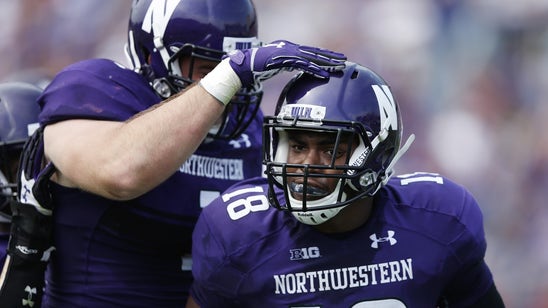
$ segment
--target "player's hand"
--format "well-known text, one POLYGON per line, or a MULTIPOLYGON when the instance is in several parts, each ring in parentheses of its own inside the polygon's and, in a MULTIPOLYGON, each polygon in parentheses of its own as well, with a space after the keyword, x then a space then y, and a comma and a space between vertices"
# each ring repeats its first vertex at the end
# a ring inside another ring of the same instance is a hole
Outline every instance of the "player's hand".
POLYGON ((241 81, 243 87, 248 87, 253 86, 257 83, 268 79, 272 77, 283 70, 290 71, 297 69, 313 75, 320 78, 325 78, 329 77, 329 72, 341 70, 345 67, 346 55, 325 49, 307 46, 303 46, 282 40, 279 40, 263 46, 250 49, 238 50, 234 50, 228 54, 230 65, 241 81))
POLYGON ((42 169, 43 145, 42 130, 38 129, 27 141, 23 150, 19 167, 18 190, 17 202, 14 202, 11 207, 12 211, 12 225, 10 242, 8 248, 12 253, 17 254, 26 259, 37 261, 47 261, 51 250, 52 200, 49 188, 49 180, 55 169, 53 164, 49 163, 42 169))
POLYGON ((7 251, 8 255, 3 266, 3 274, 0 281, 0 307, 25 307, 40 306, 45 280, 45 270, 51 253, 54 249, 52 230, 53 225, 52 208, 52 200, 49 189, 49 179, 55 170, 53 164, 49 163, 43 168, 43 129, 39 128, 26 142, 23 150, 19 167, 18 184, 18 198, 11 203, 12 215, 10 237, 7 251))
POLYGON ((51 176, 55 170, 53 164, 49 163, 42 169, 43 145, 43 130, 38 130, 28 140, 23 150, 20 163, 18 183, 18 202, 34 206, 39 213, 50 217, 52 213, 52 201, 49 189, 49 181, 51 176))

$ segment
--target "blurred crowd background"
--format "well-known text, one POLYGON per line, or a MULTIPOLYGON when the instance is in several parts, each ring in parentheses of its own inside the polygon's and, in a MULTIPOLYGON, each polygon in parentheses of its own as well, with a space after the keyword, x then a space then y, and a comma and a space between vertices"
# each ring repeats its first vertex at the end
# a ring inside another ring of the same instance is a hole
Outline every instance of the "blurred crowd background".
MULTIPOLYGON (((277 39, 286 39, 303 44, 319 46, 343 52, 352 60, 368 66, 386 78, 402 110, 405 137, 414 132, 416 141, 397 167, 397 173, 427 171, 440 173, 464 185, 474 194, 483 210, 488 243, 487 260, 493 271, 497 285, 508 307, 548 307, 548 140, 548 0, 340 0, 254 0, 258 12, 260 37, 265 43, 277 39)), ((0 81, 19 80, 37 83, 45 82, 65 65, 90 57, 106 57, 127 65, 123 51, 131 0, 0 0, 0 52, 3 57, 0 67, 0 81)), ((267 82, 263 110, 272 114, 279 91, 292 74, 285 73, 267 82)))

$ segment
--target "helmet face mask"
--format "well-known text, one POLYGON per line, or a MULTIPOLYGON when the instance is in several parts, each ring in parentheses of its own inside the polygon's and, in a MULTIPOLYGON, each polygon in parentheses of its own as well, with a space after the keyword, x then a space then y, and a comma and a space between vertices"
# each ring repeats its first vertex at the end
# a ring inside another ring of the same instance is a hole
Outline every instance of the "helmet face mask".
MULTIPOLYGON (((192 69, 197 61, 211 61, 216 65, 226 53, 233 50, 256 47, 262 44, 257 38, 258 29, 255 8, 251 0, 236 0, 232 1, 216 0, 190 0, 180 1, 134 0, 130 16, 128 31, 128 41, 125 49, 126 55, 134 70, 145 77, 158 95, 165 99, 183 90, 198 79, 193 73, 181 72, 182 61, 189 62, 184 64, 192 69)), ((239 135, 249 125, 256 113, 262 97, 262 88, 258 89, 242 89, 231 102, 244 104, 251 102, 252 106, 234 108, 224 114, 223 125, 209 133, 209 138, 222 139, 231 139, 239 135), (249 112, 250 116, 243 114, 249 112)))
POLYGON ((7 177, 0 170, 0 223, 4 222, 8 219, 11 214, 11 211, 9 203, 16 198, 17 185, 11 180, 7 179, 7 177))
POLYGON ((163 77, 153 79, 153 87, 163 98, 167 98, 181 91, 189 86, 197 80, 194 75, 195 64, 198 62, 210 62, 211 66, 210 70, 214 68, 220 61, 225 52, 217 50, 198 46, 188 43, 179 48, 173 48, 176 52, 170 57, 167 63, 167 75, 163 77))
POLYGON ((364 197, 365 192, 357 192, 349 188, 347 183, 354 181, 364 172, 365 165, 356 163, 355 156, 366 156, 372 149, 368 137, 368 133, 358 123, 333 121, 322 121, 319 127, 313 127, 312 121, 296 121, 291 124, 281 124, 284 120, 280 118, 268 117, 264 125, 264 140, 276 140, 275 145, 276 149, 274 157, 265 150, 266 173, 269 179, 269 191, 272 193, 269 198, 273 206, 279 209, 293 212, 300 220, 308 224, 317 224, 322 223, 331 218, 347 205, 364 197), (320 142, 322 148, 318 150, 325 155, 323 161, 311 164, 295 158, 293 147, 310 147, 293 141, 298 134, 305 134, 309 136, 322 136, 327 137, 320 142), (275 186, 285 191, 283 203, 276 199, 273 194, 275 186))
POLYGON ((313 225, 323 223, 338 214, 341 209, 356 201, 375 194, 388 180, 392 174, 393 163, 401 156, 399 152, 402 129, 399 110, 388 86, 382 78, 370 70, 355 63, 348 62, 346 67, 341 73, 335 73, 327 80, 320 80, 302 72, 286 85, 280 96, 276 109, 276 116, 265 117, 263 128, 264 164, 266 168, 265 173, 269 181, 269 200, 271 205, 281 210, 290 211, 301 222, 313 225), (318 165, 308 162, 296 163, 291 156, 290 138, 293 130, 303 130, 312 136, 321 134, 330 136, 332 148, 324 152, 333 154, 332 159, 326 159, 318 165), (331 190, 328 195, 315 186, 319 178, 331 178, 331 190), (275 195, 275 186, 283 191, 284 198, 280 201, 275 195))

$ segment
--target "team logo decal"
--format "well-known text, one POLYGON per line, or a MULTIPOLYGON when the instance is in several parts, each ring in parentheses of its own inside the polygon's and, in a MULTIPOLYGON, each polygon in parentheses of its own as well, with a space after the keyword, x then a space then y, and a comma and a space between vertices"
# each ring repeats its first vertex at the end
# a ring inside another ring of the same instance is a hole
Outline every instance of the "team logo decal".
POLYGON ((35 304, 35 302, 33 300, 33 296, 37 294, 37 289, 34 287, 31 288, 31 287, 27 285, 25 288, 25 292, 27 292, 27 299, 22 299, 22 305, 25 306, 33 307, 35 304))
POLYGON ((148 33, 153 33, 157 37, 163 38, 166 29, 171 17, 177 6, 182 0, 153 0, 150 5, 148 9, 144 18, 142 26, 142 30, 148 33))
POLYGON ((309 119, 319 121, 325 118, 326 114, 326 107, 322 106, 311 105, 305 104, 291 104, 289 105, 284 105, 279 112, 278 117, 283 120, 285 118, 296 118, 309 119))
POLYGON ((319 248, 314 246, 315 247, 308 247, 304 248, 292 249, 289 250, 290 256, 290 260, 304 260, 317 258, 321 257, 321 256, 319 248))
POLYGON ((231 140, 230 139, 229 144, 233 146, 233 148, 250 148, 252 144, 250 139, 248 135, 244 133, 243 133, 236 139, 231 140))
POLYGON ((371 247, 377 249, 378 249, 379 245, 379 243, 384 242, 388 242, 391 246, 396 245, 397 241, 394 237, 395 232, 392 230, 388 230, 387 232, 388 236, 384 237, 378 237, 375 233, 371 235, 368 237, 372 240, 371 247))
POLYGON ((386 85, 371 85, 376 95, 380 112, 381 122, 381 128, 386 128, 388 127, 393 130, 398 130, 398 119, 395 101, 389 87, 386 85))

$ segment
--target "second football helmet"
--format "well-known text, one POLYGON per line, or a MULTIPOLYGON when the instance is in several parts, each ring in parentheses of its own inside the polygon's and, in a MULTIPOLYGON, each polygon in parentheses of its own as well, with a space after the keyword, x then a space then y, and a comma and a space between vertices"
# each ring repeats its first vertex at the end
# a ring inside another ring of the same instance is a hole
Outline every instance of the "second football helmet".
POLYGON ((4 221, 9 213, 9 202, 15 195, 17 189, 15 172, 18 165, 18 161, 25 142, 38 126, 38 115, 40 110, 36 100, 43 90, 31 84, 20 82, 5 82, 0 85, 0 217, 0 221, 4 221))
POLYGON ((270 182, 269 195, 270 204, 279 209, 291 211, 296 218, 304 223, 313 225, 322 223, 332 218, 346 205, 364 197, 374 195, 385 182, 391 177, 393 165, 408 148, 414 136, 400 149, 402 126, 399 108, 388 85, 379 75, 367 68, 355 63, 347 62, 346 67, 342 72, 333 73, 329 80, 321 80, 304 73, 299 74, 288 83, 281 94, 276 107, 275 116, 265 117, 263 138, 265 172, 270 182), (349 137, 356 144, 349 153, 342 154, 346 157, 343 164, 336 164, 334 155, 329 165, 295 164, 287 161, 289 148, 287 135, 289 130, 304 130, 308 132, 331 133, 336 141, 333 154, 341 152, 336 148, 341 145, 344 137, 349 137), (311 198, 315 190, 307 186, 309 179, 314 177, 319 178, 329 177, 338 179, 336 189, 328 195, 318 199, 311 198), (285 202, 279 202, 275 195, 274 186, 281 188, 284 192, 285 202), (302 194, 302 200, 295 199, 291 192, 298 192, 302 194), (301 184, 295 185, 292 179, 300 178, 301 184), (338 170, 327 175, 325 170, 338 170))
MULTIPOLYGON (((167 98, 185 88, 193 82, 192 69, 197 58, 219 62, 226 53, 235 49, 244 49, 260 46, 261 42, 257 38, 258 28, 255 8, 252 0, 235 0, 231 1, 217 0, 134 0, 129 21, 128 42, 126 46, 126 53, 135 71, 145 76, 158 94, 163 98, 167 98), (189 61, 190 76, 186 76, 181 72, 179 60, 189 61)), ((262 88, 257 89, 242 89, 235 97, 225 112, 223 120, 210 135, 210 137, 231 138, 240 134, 252 120, 258 111, 262 96, 262 88)))

